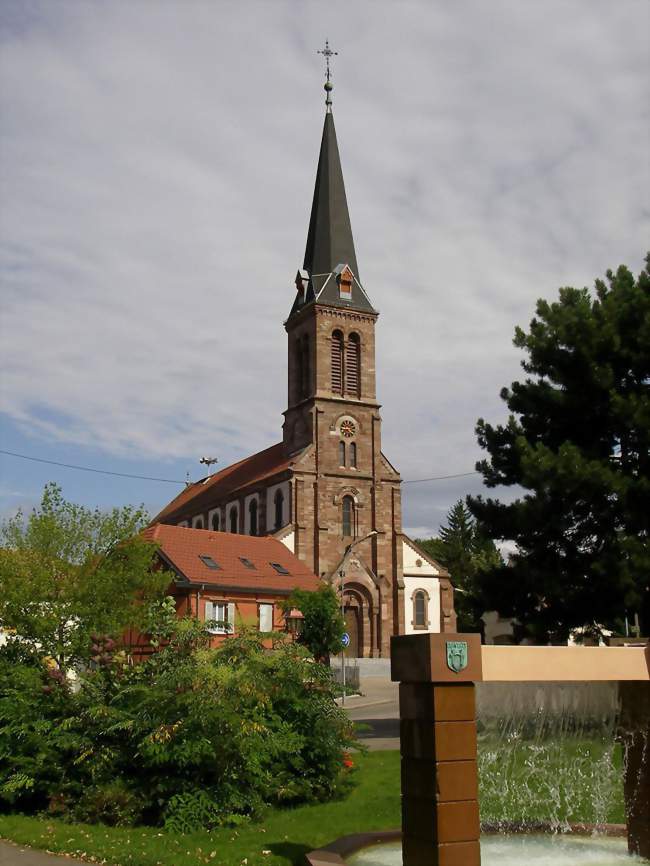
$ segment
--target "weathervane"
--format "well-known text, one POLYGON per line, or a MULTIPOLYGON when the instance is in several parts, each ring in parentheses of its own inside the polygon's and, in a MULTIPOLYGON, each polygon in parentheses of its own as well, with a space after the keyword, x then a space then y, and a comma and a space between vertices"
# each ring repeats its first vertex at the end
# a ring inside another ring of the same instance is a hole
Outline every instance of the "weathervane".
POLYGON ((326 40, 324 49, 319 49, 316 51, 324 56, 326 61, 326 82, 324 86, 326 93, 326 107, 327 112, 331 112, 332 101, 331 94, 333 87, 330 80, 331 75, 330 66, 330 57, 338 55, 338 52, 330 50, 328 39, 326 40))

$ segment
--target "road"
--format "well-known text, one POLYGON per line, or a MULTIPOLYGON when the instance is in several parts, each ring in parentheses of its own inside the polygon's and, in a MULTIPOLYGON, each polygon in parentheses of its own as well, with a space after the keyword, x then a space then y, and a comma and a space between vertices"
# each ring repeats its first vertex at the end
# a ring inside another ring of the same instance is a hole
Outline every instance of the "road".
POLYGON ((371 751, 399 749, 399 727, 398 684, 379 677, 367 677, 361 686, 362 695, 346 698, 345 709, 351 719, 369 726, 369 731, 360 732, 359 737, 371 751))
POLYGON ((0 866, 56 866, 56 864, 73 866, 73 864, 82 864, 82 861, 63 856, 58 856, 24 846, 15 844, 8 842, 0 841, 0 866))

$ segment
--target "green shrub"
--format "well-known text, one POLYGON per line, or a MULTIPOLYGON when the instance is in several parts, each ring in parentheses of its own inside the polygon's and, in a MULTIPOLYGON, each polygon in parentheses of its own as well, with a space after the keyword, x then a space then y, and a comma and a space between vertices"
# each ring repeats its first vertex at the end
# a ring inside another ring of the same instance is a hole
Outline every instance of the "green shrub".
POLYGON ((32 658, 21 664, 9 664, 0 649, 0 808, 31 812, 47 810, 77 820, 124 826, 138 821, 171 827, 180 832, 238 822, 259 815, 267 805, 293 804, 328 799, 343 793, 351 783, 343 759, 353 741, 352 724, 334 702, 334 686, 328 669, 314 662, 305 649, 279 639, 272 650, 265 649, 255 632, 232 638, 215 650, 209 648, 207 632, 193 620, 180 621, 162 649, 141 665, 129 666, 115 644, 105 636, 93 635, 94 669, 81 676, 78 690, 71 690, 63 677, 32 658))
MULTIPOLYGON (((87 823, 102 823, 111 826, 132 826, 140 819, 142 812, 142 805, 138 796, 130 789, 124 780, 116 780, 111 782, 91 787, 83 792, 73 810, 71 815, 75 820, 87 823)), ((54 811, 50 808, 50 814, 54 811)))

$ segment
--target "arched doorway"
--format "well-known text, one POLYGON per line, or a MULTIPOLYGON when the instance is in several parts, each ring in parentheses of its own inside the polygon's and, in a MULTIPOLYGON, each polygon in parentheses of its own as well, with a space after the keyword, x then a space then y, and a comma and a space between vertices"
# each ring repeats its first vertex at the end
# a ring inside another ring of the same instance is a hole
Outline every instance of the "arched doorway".
POLYGON ((350 637, 350 643, 344 652, 346 657, 353 658, 368 657, 372 655, 374 635, 374 625, 373 621, 374 611, 373 599, 369 591, 358 583, 345 585, 343 611, 346 627, 346 631, 350 637))

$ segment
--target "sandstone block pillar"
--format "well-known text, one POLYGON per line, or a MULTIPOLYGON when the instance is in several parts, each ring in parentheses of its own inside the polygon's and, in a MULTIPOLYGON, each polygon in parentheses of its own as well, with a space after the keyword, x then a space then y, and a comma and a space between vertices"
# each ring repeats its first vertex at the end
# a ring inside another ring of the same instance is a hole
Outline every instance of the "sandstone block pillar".
POLYGON ((394 637, 391 642, 392 680, 400 682, 400 721, 403 851, 403 866, 480 866, 477 748, 474 682, 482 680, 480 635, 446 633, 394 637))
POLYGON ((618 687, 621 700, 621 715, 619 729, 619 735, 624 751, 624 791, 629 852, 650 860, 650 682, 621 682, 618 687))

